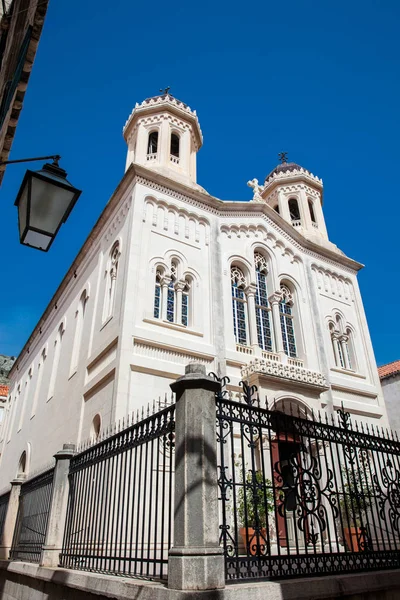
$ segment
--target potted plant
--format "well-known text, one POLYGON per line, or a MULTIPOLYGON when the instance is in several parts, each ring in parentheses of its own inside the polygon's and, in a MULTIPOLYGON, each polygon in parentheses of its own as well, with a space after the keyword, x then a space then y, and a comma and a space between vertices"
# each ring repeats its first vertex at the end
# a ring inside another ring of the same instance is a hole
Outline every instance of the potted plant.
POLYGON ((273 512, 274 505, 273 500, 272 484, 269 479, 265 479, 261 471, 254 472, 248 471, 245 482, 241 482, 238 494, 237 511, 239 520, 242 525, 238 531, 248 552, 252 555, 268 554, 270 550, 268 542, 267 529, 267 513, 273 512))
POLYGON ((359 469, 355 466, 342 467, 342 478, 343 484, 342 491, 339 502, 343 523, 343 532, 347 547, 350 551, 359 552, 366 549, 367 539, 367 532, 365 526, 366 520, 365 516, 368 509, 371 505, 370 490, 372 487, 372 483, 363 468, 359 469))

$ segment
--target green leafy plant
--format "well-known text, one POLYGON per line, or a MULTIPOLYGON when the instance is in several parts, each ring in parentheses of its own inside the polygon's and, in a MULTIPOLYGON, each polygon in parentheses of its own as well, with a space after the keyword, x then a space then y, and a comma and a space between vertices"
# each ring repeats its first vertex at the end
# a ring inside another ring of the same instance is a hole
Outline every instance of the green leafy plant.
POLYGON ((345 526, 350 527, 360 527, 363 523, 365 526, 365 513, 371 505, 371 501, 370 494, 373 487, 371 480, 364 468, 358 469, 354 464, 354 469, 350 465, 346 467, 342 467, 342 474, 343 486, 339 501, 342 517, 345 526))
POLYGON ((271 480, 264 478, 262 471, 256 471, 253 475, 250 470, 246 476, 245 483, 242 479, 238 494, 237 511, 239 519, 244 527, 253 527, 257 525, 265 528, 267 521, 265 514, 273 512, 274 504, 274 499, 271 480))

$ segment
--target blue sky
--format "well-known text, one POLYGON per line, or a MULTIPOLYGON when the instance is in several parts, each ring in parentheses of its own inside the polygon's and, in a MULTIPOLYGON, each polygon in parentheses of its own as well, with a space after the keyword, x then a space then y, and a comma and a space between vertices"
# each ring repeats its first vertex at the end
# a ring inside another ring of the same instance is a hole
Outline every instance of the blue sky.
POLYGON ((256 176, 261 182, 277 162, 277 152, 286 150, 289 157, 325 180, 324 210, 330 237, 346 254, 366 265, 359 278, 378 365, 400 358, 400 322, 396 312, 400 290, 398 247, 399 231, 398 205, 399 199, 398 181, 400 124, 399 117, 400 95, 398 29, 400 6, 395 0, 362 0, 327 2, 304 0, 287 0, 281 3, 228 1, 187 3, 89 0, 50 0, 48 13, 10 158, 60 153, 71 182, 84 192, 47 255, 19 245, 14 200, 26 166, 9 166, 0 191, 2 214, 3 281, 0 299, 0 353, 17 355, 124 172, 126 149, 121 130, 136 101, 157 94, 160 87, 171 86, 171 93, 197 110, 204 135, 204 145, 198 156, 198 182, 220 199, 247 200, 252 196, 246 182, 256 176))

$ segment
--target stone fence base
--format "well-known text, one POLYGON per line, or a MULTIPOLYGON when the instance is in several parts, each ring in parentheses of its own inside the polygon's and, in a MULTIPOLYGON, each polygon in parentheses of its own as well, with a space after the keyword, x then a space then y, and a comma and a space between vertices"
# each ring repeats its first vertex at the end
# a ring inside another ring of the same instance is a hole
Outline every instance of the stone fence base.
POLYGON ((29 563, 0 561, 0 600, 101 600, 106 599, 127 600, 249 600, 314 600, 335 599, 360 600, 400 600, 400 570, 392 571, 381 571, 349 575, 288 580, 276 582, 248 583, 229 585, 225 589, 213 591, 182 591, 169 589, 163 584, 128 578, 122 578, 55 568, 40 567, 29 563))

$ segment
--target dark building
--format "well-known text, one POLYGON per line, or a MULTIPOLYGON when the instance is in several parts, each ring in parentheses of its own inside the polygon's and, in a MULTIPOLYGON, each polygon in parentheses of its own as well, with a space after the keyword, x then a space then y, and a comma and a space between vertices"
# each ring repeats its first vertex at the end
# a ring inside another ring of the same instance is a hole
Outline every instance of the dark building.
MULTIPOLYGON (((0 0, 0 161, 7 161, 16 130, 20 113, 42 30, 49 0, 0 0)), ((0 166, 0 186, 4 175, 5 166, 0 166)))

